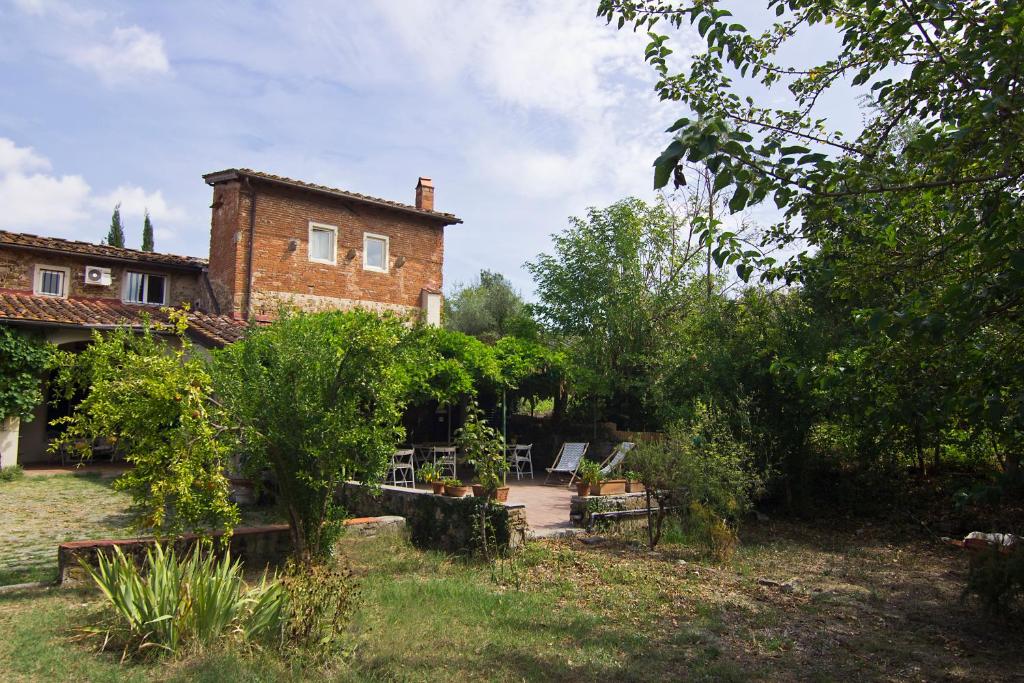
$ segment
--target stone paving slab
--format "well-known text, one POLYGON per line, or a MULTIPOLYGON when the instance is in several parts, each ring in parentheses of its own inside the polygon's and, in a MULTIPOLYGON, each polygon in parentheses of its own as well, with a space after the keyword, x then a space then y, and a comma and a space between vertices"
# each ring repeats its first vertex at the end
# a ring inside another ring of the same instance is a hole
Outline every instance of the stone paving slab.
POLYGON ((543 485, 539 479, 518 481, 512 480, 508 482, 510 489, 508 503, 524 504, 530 537, 541 538, 575 533, 570 521, 570 504, 574 492, 563 485, 543 485))

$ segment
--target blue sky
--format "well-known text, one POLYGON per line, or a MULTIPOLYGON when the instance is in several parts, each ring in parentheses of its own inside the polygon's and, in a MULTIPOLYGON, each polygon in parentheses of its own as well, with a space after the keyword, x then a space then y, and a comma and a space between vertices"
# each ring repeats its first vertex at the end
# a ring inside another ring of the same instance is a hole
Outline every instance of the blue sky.
MULTIPOLYGON (((595 0, 457 2, 384 0, 360 2, 86 2, 66 0, 0 0, 0 228, 95 241, 105 236, 112 207, 120 200, 132 247, 140 241, 143 208, 148 207, 157 229, 157 250, 201 256, 207 255, 210 190, 199 176, 210 171, 243 166, 410 203, 420 174, 435 179, 437 209, 457 213, 466 223, 446 231, 445 289, 485 268, 505 273, 528 296, 533 286, 521 265, 549 247, 549 235, 566 227, 567 217, 631 194, 651 199, 651 163, 666 142, 662 130, 682 113, 656 101, 651 70, 642 62, 646 36, 615 30, 594 17, 595 0)), ((681 59, 694 38, 684 32, 674 44, 681 59)))

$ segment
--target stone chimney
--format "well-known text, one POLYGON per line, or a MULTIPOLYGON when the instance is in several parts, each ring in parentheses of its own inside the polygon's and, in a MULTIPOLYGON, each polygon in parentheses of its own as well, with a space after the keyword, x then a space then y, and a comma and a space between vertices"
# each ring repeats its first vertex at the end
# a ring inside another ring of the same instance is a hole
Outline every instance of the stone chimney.
POLYGON ((434 211, 434 186, 432 180, 426 177, 420 177, 417 184, 416 188, 415 205, 417 209, 428 211, 434 211))

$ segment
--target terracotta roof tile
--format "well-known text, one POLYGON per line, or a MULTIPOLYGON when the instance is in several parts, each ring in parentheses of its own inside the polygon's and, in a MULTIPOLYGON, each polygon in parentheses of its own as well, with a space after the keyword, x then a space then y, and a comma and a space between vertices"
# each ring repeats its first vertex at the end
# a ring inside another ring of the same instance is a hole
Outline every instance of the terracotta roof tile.
MULTIPOLYGON (((39 323, 73 327, 100 328, 123 326, 140 328, 146 315, 153 321, 166 321, 167 315, 157 308, 140 306, 102 299, 64 298, 41 296, 0 290, 0 323, 39 323)), ((193 311, 188 314, 190 326, 189 332, 207 345, 221 346, 239 340, 244 334, 245 324, 228 316, 207 314, 193 311)))
POLYGON ((340 189, 293 179, 268 173, 245 168, 236 168, 206 174, 202 177, 210 185, 240 177, 246 177, 331 195, 356 201, 395 209, 442 221, 446 224, 452 224, 463 223, 461 219, 450 213, 424 210, 411 205, 340 189))
POLYGON ((199 270, 207 265, 206 259, 116 247, 79 241, 0 230, 0 246, 84 255, 98 258, 159 264, 199 270))

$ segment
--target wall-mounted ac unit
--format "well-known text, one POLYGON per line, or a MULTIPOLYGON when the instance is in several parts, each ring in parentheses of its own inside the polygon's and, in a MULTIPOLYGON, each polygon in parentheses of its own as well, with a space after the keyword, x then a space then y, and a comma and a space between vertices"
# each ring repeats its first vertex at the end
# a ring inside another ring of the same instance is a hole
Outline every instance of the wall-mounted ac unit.
POLYGON ((112 282, 111 269, 94 266, 86 266, 85 270, 84 281, 86 285, 92 285, 109 286, 112 282))

